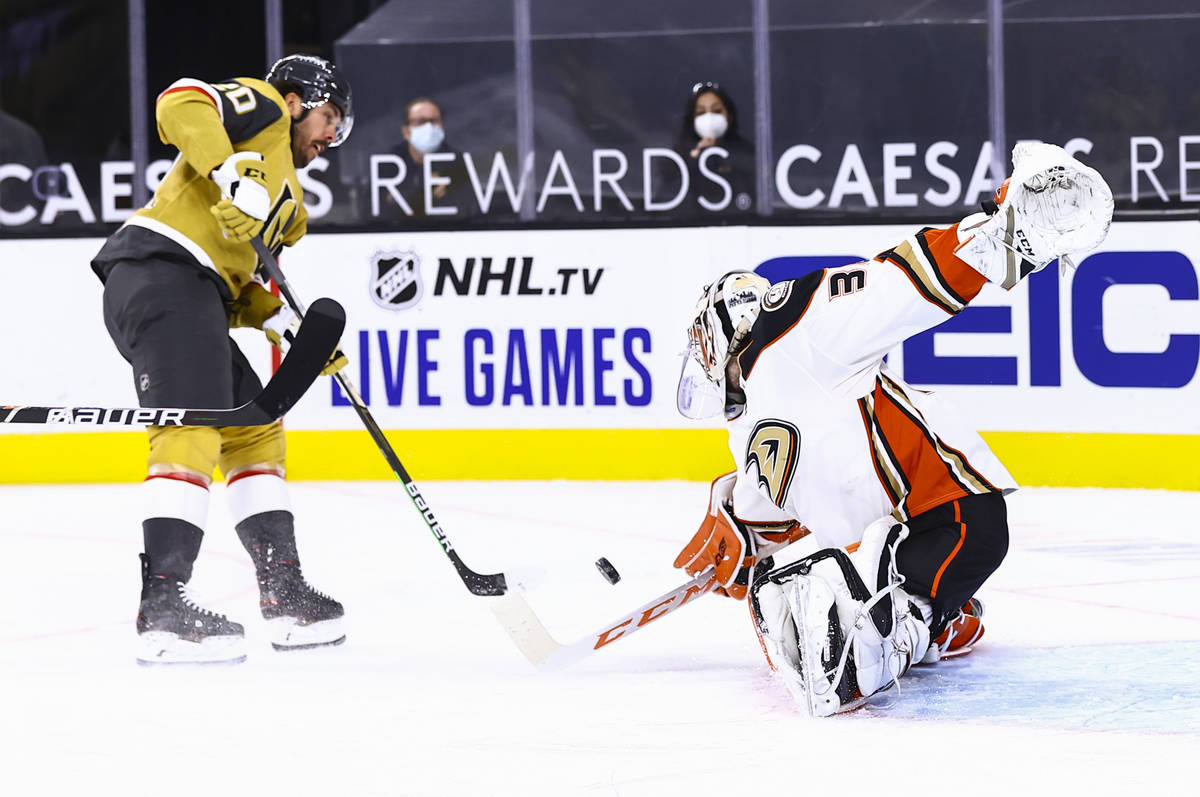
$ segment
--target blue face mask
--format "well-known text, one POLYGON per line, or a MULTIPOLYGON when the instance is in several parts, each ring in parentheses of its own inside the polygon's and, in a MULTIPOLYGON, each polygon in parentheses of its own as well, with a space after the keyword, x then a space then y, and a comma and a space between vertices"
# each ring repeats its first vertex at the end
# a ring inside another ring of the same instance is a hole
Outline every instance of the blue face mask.
POLYGON ((442 126, 429 122, 410 128, 410 142, 414 148, 426 154, 435 152, 444 140, 445 135, 442 126))

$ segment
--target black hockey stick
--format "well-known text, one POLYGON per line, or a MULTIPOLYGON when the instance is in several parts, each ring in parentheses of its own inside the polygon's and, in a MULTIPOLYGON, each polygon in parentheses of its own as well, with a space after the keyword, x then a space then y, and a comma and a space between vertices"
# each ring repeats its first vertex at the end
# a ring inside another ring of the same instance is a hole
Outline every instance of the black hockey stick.
POLYGON ((345 325, 345 314, 342 306, 332 299, 320 298, 309 310, 286 357, 260 394, 246 404, 228 409, 116 408, 84 407, 0 406, 0 423, 154 426, 252 426, 272 423, 291 409, 316 379, 339 343, 345 325))
MULTIPOLYGON (((415 507, 453 565, 463 583, 472 594, 483 596, 503 595, 509 590, 503 573, 481 574, 470 569, 461 559, 415 483, 406 470, 360 396, 343 371, 334 375, 372 438, 394 472, 403 484, 415 507)), ((260 238, 254 238, 251 242, 268 275, 275 283, 287 303, 298 316, 305 317, 306 313, 302 304, 292 291, 273 254, 260 238)))

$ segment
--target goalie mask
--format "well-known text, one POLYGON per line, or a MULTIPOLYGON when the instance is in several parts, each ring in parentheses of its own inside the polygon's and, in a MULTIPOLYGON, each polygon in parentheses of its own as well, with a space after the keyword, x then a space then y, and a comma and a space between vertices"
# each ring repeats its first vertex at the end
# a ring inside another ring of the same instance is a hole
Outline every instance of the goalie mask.
POLYGON ((737 383, 731 383, 728 372, 731 366, 736 367, 736 356, 749 343, 749 332, 761 309, 761 299, 771 286, 767 280, 750 271, 731 271, 705 287, 698 301, 688 334, 688 348, 683 364, 677 390, 677 409, 685 418, 700 419, 713 417, 722 412, 730 419, 740 414, 744 400, 737 383))
POLYGON ((350 84, 334 64, 318 56, 297 54, 287 56, 277 61, 269 70, 265 80, 283 94, 293 90, 301 99, 302 107, 307 111, 330 101, 342 112, 342 118, 337 127, 335 139, 329 146, 333 148, 341 145, 348 137, 353 126, 354 117, 350 84))

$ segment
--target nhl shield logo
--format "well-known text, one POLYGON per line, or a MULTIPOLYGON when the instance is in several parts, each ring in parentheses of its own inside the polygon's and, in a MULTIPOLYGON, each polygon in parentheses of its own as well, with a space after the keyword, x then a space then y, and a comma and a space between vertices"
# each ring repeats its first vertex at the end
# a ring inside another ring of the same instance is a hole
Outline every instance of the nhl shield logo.
POLYGON ((385 309, 399 311, 414 306, 420 299, 423 293, 423 286, 420 270, 420 258, 413 250, 378 252, 372 257, 370 289, 372 297, 376 304, 385 309))

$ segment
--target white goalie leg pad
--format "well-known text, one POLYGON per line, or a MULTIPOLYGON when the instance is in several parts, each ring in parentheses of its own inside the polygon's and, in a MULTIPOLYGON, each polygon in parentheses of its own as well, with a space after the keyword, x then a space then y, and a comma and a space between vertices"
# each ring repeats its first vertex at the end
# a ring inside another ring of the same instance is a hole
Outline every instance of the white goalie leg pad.
POLYGON ((757 635, 770 668, 777 673, 794 696, 800 677, 800 660, 797 631, 791 603, 785 595, 782 583, 765 578, 760 578, 751 586, 750 603, 757 635))
POLYGON ((851 708, 859 696, 856 675, 842 620, 844 609, 839 603, 846 604, 850 597, 835 562, 827 560, 816 565, 814 571, 824 566, 830 578, 815 574, 788 578, 784 591, 797 628, 800 669, 799 689, 791 689, 793 696, 814 716, 827 716, 851 708))
MULTIPOLYGON (((868 649, 864 647, 859 659, 860 685, 873 686, 873 692, 885 689, 895 682, 915 663, 923 659, 930 645, 929 626, 932 616, 931 604, 926 598, 908 594, 902 587, 905 578, 897 571, 896 550, 908 535, 908 528, 887 515, 872 523, 865 531, 859 547, 850 557, 871 595, 864 607, 873 621, 863 629, 879 634, 877 645, 880 658, 866 667, 868 649), (867 670, 875 678, 866 678, 867 670)), ((869 633, 860 636, 864 642, 870 637, 869 633)))
POLYGON ((759 636, 768 660, 795 699, 813 716, 826 716, 856 708, 873 695, 895 684, 913 663, 922 659, 929 646, 926 601, 910 598, 900 587, 902 581, 895 569, 895 547, 907 536, 907 528, 887 517, 869 527, 857 552, 852 557, 840 549, 827 549, 757 577, 751 591, 751 605, 759 636))
POLYGON ((1111 223, 1114 205, 1111 189, 1099 173, 1069 155, 1060 147, 1039 142, 1022 142, 1013 149, 1013 172, 997 212, 990 215, 979 213, 966 217, 959 225, 960 246, 956 254, 988 279, 1008 290, 1026 275, 1041 269, 1058 257, 1064 267, 1075 265, 1074 259, 1098 247, 1107 235, 1111 223))
MULTIPOLYGON (((750 597, 759 636, 770 663, 795 701, 813 716, 826 716, 853 708, 863 702, 856 667, 863 645, 845 632, 855 629, 853 619, 864 602, 865 591, 846 553, 838 549, 825 549, 811 556, 756 578, 750 597), (858 585, 852 596, 850 583, 858 585)), ((878 634, 870 643, 878 644, 878 634)))
POLYGON ((909 595, 902 587, 905 578, 897 571, 896 550, 908 535, 908 527, 898 523, 889 515, 879 519, 868 527, 858 550, 850 557, 871 596, 857 612, 854 640, 859 687, 865 697, 891 687, 913 664, 922 660, 930 645, 929 620, 932 614, 929 602, 922 597, 909 595))
POLYGON ((893 592, 893 602, 895 609, 893 633, 884 641, 883 655, 887 665, 887 676, 891 682, 882 687, 895 683, 915 664, 923 663, 931 646, 929 620, 932 614, 929 602, 920 596, 909 596, 901 587, 893 592))

